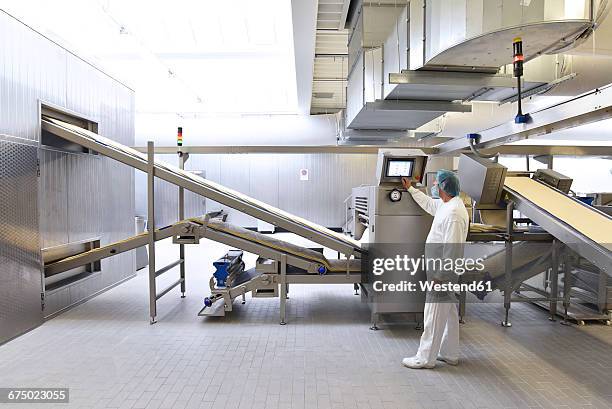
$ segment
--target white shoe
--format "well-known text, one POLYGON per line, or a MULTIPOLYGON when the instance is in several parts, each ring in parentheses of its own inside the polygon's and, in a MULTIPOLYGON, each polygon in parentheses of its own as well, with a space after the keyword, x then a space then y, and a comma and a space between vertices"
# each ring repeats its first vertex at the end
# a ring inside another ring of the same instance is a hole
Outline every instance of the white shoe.
POLYGON ((453 359, 446 357, 442 356, 438 356, 437 359, 439 361, 445 362, 447 364, 453 366, 457 366, 459 362, 459 360, 457 359, 453 359))
POLYGON ((406 358, 403 359, 402 362, 403 365, 409 368, 416 369, 431 369, 435 367, 435 363, 433 364, 427 364, 415 356, 414 357, 406 358))

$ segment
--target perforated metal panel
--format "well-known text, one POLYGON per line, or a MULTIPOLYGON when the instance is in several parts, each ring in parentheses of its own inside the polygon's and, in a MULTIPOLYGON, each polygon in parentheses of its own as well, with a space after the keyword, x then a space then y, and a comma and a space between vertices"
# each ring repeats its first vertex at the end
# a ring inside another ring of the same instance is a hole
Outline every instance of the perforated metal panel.
POLYGON ((0 136, 0 344, 42 323, 41 292, 41 277, 42 273, 40 251, 38 216, 37 145, 33 143, 13 138, 0 136))

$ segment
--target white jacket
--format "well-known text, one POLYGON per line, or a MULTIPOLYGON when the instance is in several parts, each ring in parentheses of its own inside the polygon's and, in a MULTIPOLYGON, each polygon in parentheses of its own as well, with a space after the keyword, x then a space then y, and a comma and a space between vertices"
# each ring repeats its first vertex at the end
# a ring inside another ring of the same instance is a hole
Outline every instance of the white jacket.
MULTIPOLYGON (((426 260, 458 260, 464 256, 464 245, 466 241, 469 229, 469 219, 467 211, 463 202, 459 197, 455 197, 445 203, 440 199, 434 199, 411 186, 408 190, 417 204, 434 217, 431 228, 426 240, 425 251, 426 260)), ((433 280, 457 283, 458 275, 452 271, 439 270, 428 265, 426 271, 428 280, 433 280)), ((426 302, 443 302, 455 300, 453 292, 440 291, 442 292, 427 292, 426 302)))
POLYGON ((468 234, 469 224, 469 217, 463 201, 457 196, 445 203, 440 199, 434 199, 411 186, 408 190, 417 204, 434 217, 431 229, 426 239, 426 243, 438 244, 453 243, 465 243, 468 234))

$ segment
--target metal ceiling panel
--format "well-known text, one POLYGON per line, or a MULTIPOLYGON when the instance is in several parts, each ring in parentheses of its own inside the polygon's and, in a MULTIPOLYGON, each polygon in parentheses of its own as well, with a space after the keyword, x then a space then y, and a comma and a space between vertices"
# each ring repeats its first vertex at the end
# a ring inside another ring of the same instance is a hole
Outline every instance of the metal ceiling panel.
MULTIPOLYGON (((385 89, 390 92, 385 96, 386 100, 399 99, 428 100, 451 101, 457 100, 466 101, 499 101, 516 95, 516 79, 508 75, 459 72, 433 71, 405 71, 401 73, 389 73, 389 86, 385 89)), ((524 81, 522 90, 526 91, 544 84, 544 82, 524 81)))
POLYGON ((447 112, 471 112, 471 106, 448 102, 438 101, 378 101, 366 103, 363 107, 352 119, 347 125, 348 128, 355 129, 413 130, 447 112))
POLYGON ((317 15, 317 29, 335 30, 339 30, 343 29, 346 21, 350 0, 319 0, 317 15))

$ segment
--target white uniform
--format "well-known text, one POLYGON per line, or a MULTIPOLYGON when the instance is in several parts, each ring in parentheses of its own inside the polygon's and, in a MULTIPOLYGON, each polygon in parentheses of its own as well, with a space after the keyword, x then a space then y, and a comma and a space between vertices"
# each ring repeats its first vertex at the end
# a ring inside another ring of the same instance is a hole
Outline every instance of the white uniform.
MULTIPOLYGON (((458 359, 459 337, 459 321, 456 303, 455 301, 442 295, 437 297, 428 297, 424 311, 424 328, 416 358, 426 367, 434 367, 438 355, 454 361, 458 359)), ((467 211, 460 197, 455 197, 445 203, 440 199, 434 199, 411 186, 408 191, 416 202, 428 213, 435 216, 429 233, 426 242, 430 247, 437 248, 436 244, 441 245, 442 257, 461 257, 462 254, 457 255, 457 248, 462 250, 462 246, 453 245, 449 246, 442 246, 447 243, 465 243, 469 227, 469 219, 467 211)))

